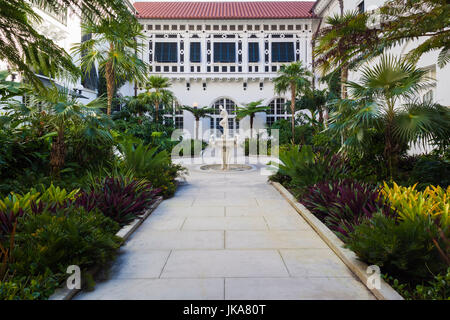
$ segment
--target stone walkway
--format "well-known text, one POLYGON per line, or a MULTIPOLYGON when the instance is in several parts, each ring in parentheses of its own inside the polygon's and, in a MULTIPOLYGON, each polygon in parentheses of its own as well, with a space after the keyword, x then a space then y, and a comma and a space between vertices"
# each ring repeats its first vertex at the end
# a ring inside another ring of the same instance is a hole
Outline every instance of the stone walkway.
POLYGON ((181 186, 173 199, 164 201, 133 235, 121 249, 121 253, 111 268, 109 280, 98 283, 93 292, 81 292, 75 299, 375 299, 369 291, 327 246, 313 230, 267 181, 267 177, 260 175, 258 170, 245 173, 204 173, 191 169, 185 185, 181 186))

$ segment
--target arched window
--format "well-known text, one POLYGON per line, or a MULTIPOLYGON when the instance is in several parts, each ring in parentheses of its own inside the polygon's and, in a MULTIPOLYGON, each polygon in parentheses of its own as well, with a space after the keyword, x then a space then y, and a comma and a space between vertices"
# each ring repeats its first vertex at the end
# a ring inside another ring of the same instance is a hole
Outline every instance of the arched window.
POLYGON ((232 136, 239 128, 239 122, 236 118, 235 112, 237 108, 236 104, 233 100, 225 98, 220 98, 213 103, 212 108, 214 109, 214 113, 209 116, 211 116, 210 121, 210 129, 216 131, 222 132, 222 128, 219 124, 220 120, 221 120, 220 115, 220 106, 225 107, 228 113, 229 132, 232 136))
POLYGON ((282 119, 290 119, 291 115, 288 111, 286 107, 286 99, 282 98, 274 98, 269 104, 270 110, 267 114, 266 119, 266 123, 269 127, 276 121, 282 119))
POLYGON ((183 121, 183 112, 180 108, 179 104, 177 100, 173 100, 171 109, 166 109, 171 113, 168 113, 164 115, 165 119, 171 119, 176 129, 183 129, 184 124, 183 121))

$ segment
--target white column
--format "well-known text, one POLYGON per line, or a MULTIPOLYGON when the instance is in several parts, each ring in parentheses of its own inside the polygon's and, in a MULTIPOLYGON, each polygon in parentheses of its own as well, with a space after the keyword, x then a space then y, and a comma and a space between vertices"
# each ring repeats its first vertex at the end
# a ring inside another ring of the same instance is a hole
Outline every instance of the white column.
POLYGON ((261 35, 258 35, 259 44, 260 52, 260 61, 259 72, 264 73, 265 71, 265 39, 263 34, 259 34, 261 35))
POLYGON ((242 59, 243 73, 247 73, 249 72, 248 67, 249 67, 248 64, 249 59, 248 58, 248 33, 244 33, 242 40, 242 59))
POLYGON ((185 62, 185 73, 190 73, 190 41, 191 41, 189 32, 188 34, 184 34, 184 44, 185 62))
POLYGON ((201 43, 201 71, 202 73, 206 73, 207 69, 207 46, 206 33, 202 33, 200 37, 201 43))

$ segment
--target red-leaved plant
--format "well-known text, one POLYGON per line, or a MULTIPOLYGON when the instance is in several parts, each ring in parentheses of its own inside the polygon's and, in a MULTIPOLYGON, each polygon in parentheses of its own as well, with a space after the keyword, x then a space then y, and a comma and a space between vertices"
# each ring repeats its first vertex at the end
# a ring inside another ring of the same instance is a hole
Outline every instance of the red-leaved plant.
POLYGON ((143 214, 145 209, 157 200, 160 189, 154 189, 151 184, 152 183, 120 177, 108 177, 96 183, 89 191, 82 191, 76 199, 75 204, 83 207, 88 211, 98 208, 103 214, 117 222, 122 226, 127 224, 133 220, 138 216, 143 214))
POLYGON ((394 213, 390 207, 380 195, 378 188, 366 183, 362 183, 354 180, 344 179, 344 180, 328 182, 321 182, 309 187, 305 193, 301 201, 311 212, 342 238, 346 238, 349 233, 353 231, 355 225, 359 225, 365 220, 370 218, 377 212, 381 212, 385 215, 394 217, 394 213))

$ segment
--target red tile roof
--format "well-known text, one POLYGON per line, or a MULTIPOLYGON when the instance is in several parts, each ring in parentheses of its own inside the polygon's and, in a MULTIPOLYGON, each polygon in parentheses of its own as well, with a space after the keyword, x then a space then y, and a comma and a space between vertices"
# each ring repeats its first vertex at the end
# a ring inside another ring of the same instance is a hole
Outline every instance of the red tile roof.
POLYGON ((311 9, 315 2, 313 1, 268 1, 250 2, 246 1, 232 2, 197 2, 173 1, 171 2, 135 2, 134 5, 138 12, 138 18, 159 19, 284 19, 307 18, 312 17, 311 9))

